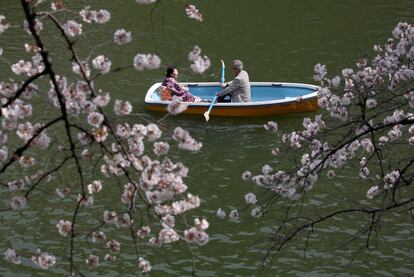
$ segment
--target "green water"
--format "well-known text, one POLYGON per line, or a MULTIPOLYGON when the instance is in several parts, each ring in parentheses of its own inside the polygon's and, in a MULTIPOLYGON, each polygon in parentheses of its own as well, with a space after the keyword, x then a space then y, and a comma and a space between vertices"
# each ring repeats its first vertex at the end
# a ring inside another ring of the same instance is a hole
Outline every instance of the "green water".
MULTIPOLYGON (((160 119, 163 114, 145 112, 143 99, 146 91, 152 83, 161 80, 167 65, 179 66, 181 81, 219 81, 219 62, 221 58, 228 64, 236 58, 243 61, 252 81, 279 81, 312 83, 313 67, 316 63, 325 63, 334 76, 342 68, 351 67, 358 58, 369 55, 373 45, 383 43, 399 21, 414 22, 414 4, 412 0, 389 1, 381 0, 255 0, 210 0, 193 2, 204 15, 204 23, 188 19, 184 11, 185 1, 164 0, 150 17, 152 6, 139 6, 133 1, 77 1, 66 1, 69 8, 78 12, 86 3, 94 8, 105 8, 112 12, 112 20, 108 25, 91 27, 86 24, 87 36, 75 45, 83 57, 89 54, 90 45, 111 40, 114 31, 120 27, 133 31, 133 42, 118 48, 112 43, 99 47, 92 55, 104 54, 113 60, 113 68, 129 65, 136 53, 156 53, 161 57, 163 66, 160 70, 140 72, 130 69, 96 80, 96 86, 112 93, 113 98, 128 99, 134 106, 134 112, 143 113, 152 120, 160 119), (197 75, 190 70, 186 56, 195 44, 212 60, 212 67, 203 75, 197 75)), ((275 167, 281 164, 293 164, 292 156, 288 154, 275 158, 270 153, 271 148, 280 144, 280 137, 267 134, 262 127, 270 118, 239 119, 227 118, 211 118, 207 125, 201 116, 176 116, 162 121, 163 133, 170 134, 175 126, 183 126, 204 145, 200 152, 192 154, 175 151, 173 158, 182 161, 191 168, 187 181, 190 191, 202 197, 202 206, 192 214, 207 217, 210 222, 210 243, 195 250, 198 276, 349 276, 408 276, 414 274, 414 231, 410 217, 399 215, 385 217, 383 227, 377 238, 375 249, 358 251, 364 246, 364 240, 358 240, 350 246, 339 247, 366 222, 366 218, 346 217, 322 225, 310 237, 308 250, 304 256, 305 242, 300 239, 286 247, 267 269, 258 272, 257 265, 263 254, 253 246, 264 246, 257 241, 271 233, 287 204, 283 202, 276 202, 264 219, 251 220, 244 203, 244 194, 254 192, 265 199, 269 193, 242 181, 241 173, 247 169, 258 172, 263 164, 268 162, 275 167), (217 218, 214 213, 220 206, 228 212, 233 208, 240 208, 241 219, 235 223, 217 218)), ((54 187, 73 186, 70 175, 74 168, 66 168, 64 174, 58 176, 35 193, 29 203, 30 209, 20 212, 0 212, 0 252, 11 246, 21 251, 26 258, 22 260, 24 266, 13 266, 0 259, 0 275, 5 276, 62 276, 68 268, 67 261, 62 257, 68 254, 69 240, 58 235, 54 224, 62 218, 69 218, 74 205, 73 197, 62 201, 53 194, 54 187), (57 266, 48 272, 34 268, 27 258, 38 247, 59 256, 57 266)), ((364 201, 364 192, 368 188, 346 169, 334 180, 323 179, 308 198, 306 206, 313 215, 331 208, 345 207, 353 201, 364 201)), ((152 248, 145 254, 154 266, 151 276, 191 276, 192 264, 191 257, 186 247, 152 248)), ((136 259, 128 233, 119 231, 123 245, 116 264, 103 263, 92 276, 133 276, 137 274, 136 259)), ((12 64, 22 56, 27 57, 23 45, 28 36, 14 27, 0 36, 0 47, 4 47, 4 55, 12 64)), ((96 202, 97 209, 86 210, 80 218, 86 222, 99 222, 95 211, 104 204, 119 199, 120 189, 117 183, 112 179, 106 182, 104 198, 96 202)), ((2 0, 0 10, 15 26, 21 25, 23 16, 19 1, 2 0)), ((58 41, 47 46, 57 67, 62 73, 67 73, 69 57, 58 41)), ((303 114, 271 118, 276 121, 283 132, 301 125, 303 114)), ((84 244, 75 254, 80 267, 84 271, 83 260, 91 253, 84 244)), ((6 80, 13 75, 3 61, 0 65, 0 80, 6 80)), ((1 201, 6 205, 10 194, 2 190, 1 201)), ((130 116, 128 122, 138 122, 141 118, 130 116)), ((45 38, 53 38, 57 33, 44 33, 45 38)), ((103 257, 106 252, 101 248, 97 253, 103 257)), ((42 98, 37 98, 38 105, 44 105, 42 98)))

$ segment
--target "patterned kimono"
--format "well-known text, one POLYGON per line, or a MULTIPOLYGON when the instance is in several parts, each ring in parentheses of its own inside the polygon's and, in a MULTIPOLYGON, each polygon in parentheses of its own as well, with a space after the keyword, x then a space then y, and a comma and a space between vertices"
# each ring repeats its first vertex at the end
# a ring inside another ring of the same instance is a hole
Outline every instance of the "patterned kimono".
POLYGON ((167 78, 165 78, 161 86, 164 86, 171 90, 172 95, 173 95, 184 98, 183 99, 183 101, 188 102, 194 102, 195 100, 194 96, 184 87, 180 86, 174 78, 170 77, 167 78))

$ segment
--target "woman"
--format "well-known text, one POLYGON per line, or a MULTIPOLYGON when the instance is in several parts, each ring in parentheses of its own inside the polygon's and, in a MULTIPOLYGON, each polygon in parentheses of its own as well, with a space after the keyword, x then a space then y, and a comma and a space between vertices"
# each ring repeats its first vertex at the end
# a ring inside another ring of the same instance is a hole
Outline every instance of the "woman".
POLYGON ((195 97, 189 92, 188 91, 188 87, 182 86, 181 86, 177 83, 176 79, 178 75, 178 71, 177 68, 173 67, 168 67, 167 70, 166 77, 163 82, 161 86, 168 88, 171 92, 173 96, 176 95, 174 96, 182 97, 183 101, 188 102, 193 102, 195 101, 195 97))

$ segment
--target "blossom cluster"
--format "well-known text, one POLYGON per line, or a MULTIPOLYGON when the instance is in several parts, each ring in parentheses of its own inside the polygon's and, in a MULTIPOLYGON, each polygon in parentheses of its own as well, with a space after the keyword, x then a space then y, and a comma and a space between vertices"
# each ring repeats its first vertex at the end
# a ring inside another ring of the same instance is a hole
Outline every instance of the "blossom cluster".
MULTIPOLYGON (((111 263, 116 262, 117 258, 116 253, 121 251, 121 243, 115 239, 109 239, 105 233, 101 231, 97 231, 92 233, 91 238, 92 243, 104 243, 105 247, 110 252, 105 254, 103 260, 111 263)), ((100 266, 100 258, 98 255, 90 254, 85 260, 85 262, 89 267, 94 268, 100 266)), ((105 223, 110 224, 114 224, 121 218, 114 212, 105 211, 104 216, 105 223)), ((146 260, 141 257, 139 259, 139 267, 142 272, 149 272, 151 269, 150 263, 146 260)), ((150 228, 147 226, 143 226, 136 234, 141 238, 147 236, 150 232, 150 228)), ((118 226, 119 227, 128 227, 131 225, 125 226, 118 226)), ((132 224, 132 221, 129 222, 132 224)))
POLYGON ((20 255, 16 253, 17 252, 13 249, 9 248, 4 252, 4 256, 5 260, 11 263, 16 264, 16 265, 21 264, 21 260, 20 255))
MULTIPOLYGON (((161 217, 162 228, 157 235, 148 239, 151 244, 158 245, 172 243, 180 239, 178 232, 174 229, 175 221, 175 216, 180 215, 189 210, 199 207, 200 203, 200 198, 189 193, 184 200, 174 200, 182 194, 186 192, 188 187, 184 183, 183 178, 187 176, 188 168, 181 163, 174 163, 167 158, 161 162, 157 160, 153 160, 144 154, 145 149, 144 142, 145 137, 148 141, 154 141, 154 153, 159 156, 168 154, 169 144, 155 141, 161 137, 161 131, 156 124, 150 124, 146 126, 140 124, 136 124, 132 126, 126 123, 118 125, 116 132, 120 139, 126 142, 129 155, 125 155, 115 144, 112 145, 113 155, 104 155, 104 163, 101 168, 102 173, 107 176, 114 175, 118 176, 123 175, 128 168, 131 167, 140 172, 139 182, 133 183, 129 183, 124 186, 124 190, 121 196, 121 202, 128 205, 134 205, 139 190, 143 192, 148 203, 154 207, 154 212, 161 217)), ((114 211, 104 211, 104 221, 108 224, 123 227, 127 227, 131 225, 132 221, 128 214, 119 215, 114 211)), ((188 132, 181 128, 172 136, 180 143, 186 145, 185 149, 196 151, 202 146, 192 138, 188 132)), ((136 233, 141 239, 149 235, 151 230, 149 226, 144 226, 136 233)), ((207 242, 205 231, 199 235, 199 241, 207 242)))
POLYGON ((129 101, 116 100, 115 103, 114 107, 114 111, 116 115, 126 115, 131 113, 133 108, 129 101))
POLYGON ((172 200, 175 196, 183 193, 187 190, 187 186, 183 183, 183 177, 187 177, 186 176, 188 169, 180 165, 176 165, 169 162, 161 163, 154 161, 144 168, 142 172, 139 186, 145 191, 146 197, 149 203, 157 204, 161 204, 167 201, 172 200))
MULTIPOLYGON (((87 122, 92 126, 94 126, 93 133, 96 141, 100 142, 105 141, 108 135, 108 130, 106 126, 102 125, 104 121, 104 116, 96 109, 104 107, 109 103, 110 99, 109 93, 103 94, 98 94, 92 97, 93 82, 90 86, 87 82, 79 80, 74 84, 68 85, 66 77, 56 76, 59 89, 63 97, 63 101, 66 107, 67 112, 74 115, 78 115, 82 113, 87 114, 87 122)), ((115 112, 120 115, 124 115, 129 113, 133 110, 131 104, 127 101, 116 100, 114 107, 115 112)), ((49 92, 49 99, 57 109, 60 107, 60 100, 52 83, 49 92)), ((24 133, 27 133, 26 129, 24 133)))
POLYGON ((88 79, 90 76, 90 68, 88 63, 84 61, 80 61, 79 63, 75 62, 72 62, 72 69, 73 73, 77 74, 81 76, 84 74, 88 79))
MULTIPOLYGON (((399 168, 402 164, 395 164, 393 159, 385 160, 382 156, 386 148, 387 153, 402 143, 409 144, 405 147, 411 147, 414 142, 414 114, 409 110, 413 107, 414 93, 408 84, 414 79, 414 25, 400 22, 393 31, 393 39, 389 39, 385 45, 374 47, 375 57, 371 60, 364 58, 358 60, 355 68, 346 68, 341 71, 341 75, 329 78, 326 66, 318 63, 314 68, 314 80, 321 83, 317 91, 317 99, 319 106, 333 119, 327 124, 321 115, 316 115, 314 121, 307 117, 303 121, 304 130, 298 130, 282 135, 282 142, 297 151, 299 156, 297 167, 295 171, 274 170, 266 164, 262 169, 262 173, 254 176, 247 170, 242 176, 243 180, 251 181, 257 185, 269 189, 278 195, 294 200, 299 198, 303 190, 311 190, 325 170, 328 178, 334 178, 337 170, 351 164, 359 164, 357 175, 363 179, 377 184, 370 185, 366 193, 367 199, 374 199, 383 192, 397 189, 404 180, 403 171, 399 168), (384 168, 395 168, 388 173, 384 168)), ((263 126, 267 130, 277 133, 277 123, 269 122, 263 126)), ((248 193, 245 200, 249 204, 255 203, 255 198, 248 193)), ((276 154, 280 151, 271 150, 276 154)))
MULTIPOLYGON (((99 54, 79 60, 78 46, 90 23, 104 24, 111 19, 111 13, 105 9, 93 10, 88 6, 78 12, 79 18, 66 17, 65 7, 62 1, 51 1, 50 12, 36 13, 39 2, 22 1, 22 5, 26 5, 31 15, 24 23, 24 28, 28 34, 35 35, 34 42, 23 44, 31 60, 22 59, 10 64, 11 73, 27 80, 21 83, 16 81, 0 82, 1 121, 0 132, 0 166, 18 165, 22 172, 37 172, 14 180, 5 180, 4 184, 13 194, 7 204, 13 211, 20 211, 28 206, 32 190, 53 179, 55 173, 73 162, 77 167, 80 179, 72 183, 80 183, 79 190, 68 184, 55 188, 56 195, 63 204, 76 200, 79 208, 71 219, 59 218, 53 220, 52 227, 60 236, 73 240, 75 236, 82 242, 81 234, 88 228, 86 223, 76 220, 80 210, 94 206, 103 188, 103 181, 94 178, 87 182, 88 171, 82 163, 93 162, 105 177, 120 176, 128 179, 117 200, 129 207, 128 212, 115 211, 108 206, 95 205, 96 209, 101 208, 105 229, 116 228, 131 228, 134 223, 133 213, 138 209, 148 209, 148 218, 152 225, 143 226, 144 218, 136 235, 153 245, 169 244, 180 240, 204 245, 210 240, 206 230, 209 224, 206 219, 195 219, 193 227, 175 226, 175 221, 186 212, 198 208, 201 202, 199 197, 188 192, 188 186, 183 182, 189 170, 183 163, 171 161, 167 156, 171 145, 165 141, 159 141, 163 132, 157 124, 130 124, 109 120, 107 112, 110 102, 117 117, 130 114, 133 108, 130 101, 114 99, 112 103, 110 93, 104 92, 94 83, 94 79, 111 72, 112 62, 106 55, 99 54), (61 75, 55 65, 60 59, 44 59, 50 50, 43 47, 46 37, 40 31, 51 26, 57 27, 61 42, 65 43, 71 54, 69 67, 74 74, 61 75), (46 91, 51 109, 33 111, 32 99, 48 80, 50 85, 46 91), (46 166, 30 150, 35 147, 54 152, 61 165, 51 163, 46 166), (9 143, 15 138, 22 146, 17 152, 15 143, 9 143), (36 84, 39 77, 47 79, 41 86, 36 84), (44 119, 57 114, 56 118, 46 123, 44 119), (91 78, 91 70, 96 70, 97 75, 91 78), (45 20, 50 20, 56 24, 46 24, 45 20), (27 190, 26 194, 18 195, 22 190, 27 190), (40 119, 36 123, 29 118, 40 119), (58 126, 55 122, 65 123, 58 126), (43 169, 36 171, 37 166, 43 169)), ((121 250, 121 242, 95 227, 86 237, 94 243, 103 243, 108 252, 103 258, 93 250, 81 259, 91 268, 97 268, 102 261, 116 262, 115 254, 121 250)), ((178 148, 193 151, 201 150, 202 143, 195 140, 187 130, 177 127, 172 137, 178 144, 178 148)), ((160 68, 161 60, 156 54, 137 54, 133 60, 133 66, 138 70, 160 68)), ((47 270, 54 266, 57 260, 55 256, 38 249, 31 259, 38 267, 47 270)), ((113 42, 118 45, 129 43, 132 39, 131 31, 119 29, 113 33, 113 42)), ((8 248, 4 253, 5 260, 14 264, 21 264, 21 257, 14 249, 8 248)), ((209 58, 198 55, 194 60, 199 71, 205 71, 210 65, 209 58)), ((175 98, 169 108, 170 113, 180 113, 187 106, 175 98)), ((138 267, 144 273, 151 271, 151 263, 143 257, 138 257, 138 267)), ((0 35, 10 27, 5 17, 0 14, 0 35)), ((198 20, 200 15, 196 9, 191 9, 189 16, 198 20)), ((156 0, 137 0, 137 4, 150 4, 156 0)), ((70 262, 76 261, 71 251, 70 262)), ((4 53, 0 48, 0 56, 4 53)))
POLYGON ((70 20, 68 21, 62 25, 62 27, 65 33, 68 37, 74 37, 82 34, 82 24, 80 24, 73 20, 70 20))
POLYGON ((211 62, 209 58, 206 56, 201 56, 201 49, 200 47, 196 45, 191 52, 189 52, 188 56, 188 60, 192 62, 191 66, 190 67, 195 73, 199 73, 199 74, 203 73, 211 66, 211 62))
POLYGON ((47 270, 54 266, 56 264, 56 260, 55 256, 46 252, 43 252, 39 249, 37 249, 34 256, 31 257, 31 260, 36 264, 42 269, 47 270))
MULTIPOLYGON (((7 182, 7 186, 10 192, 11 191, 20 191, 24 190, 29 186, 38 181, 45 173, 43 170, 40 170, 35 173, 31 175, 24 176, 23 178, 15 179, 11 181, 7 182)), ((31 165, 22 165, 21 163, 22 157, 24 160, 29 159, 29 163, 34 163, 34 161, 31 161, 30 157, 26 156, 22 156, 19 161, 19 162, 22 167, 27 167, 31 165)), ((0 149, 0 156, 2 155, 0 149)), ((47 181, 51 178, 49 178, 45 181, 47 181)), ((0 159, 1 161, 1 156, 0 159)))
POLYGON ((0 15, 0 34, 4 32, 9 28, 9 24, 7 23, 6 22, 6 17, 4 15, 0 15))
POLYGON ((153 54, 137 54, 134 58, 133 62, 133 66, 139 71, 144 71, 142 70, 146 69, 150 70, 159 68, 161 63, 161 60, 157 55, 153 54))
POLYGON ((130 31, 126 31, 125 29, 119 29, 115 31, 114 36, 114 42, 119 45, 125 44, 130 42, 132 40, 132 36, 130 31))
POLYGON ((199 10, 197 9, 195 5, 193 5, 189 4, 191 5, 186 5, 185 11, 187 15, 189 18, 194 19, 201 22, 203 21, 203 16, 199 10))
POLYGON ((203 245, 207 243, 209 239, 208 235, 205 231, 209 226, 208 220, 204 219, 201 220, 197 218, 194 221, 194 227, 184 231, 184 239, 188 242, 195 242, 199 245, 203 245))
POLYGON ((176 115, 183 112, 188 108, 189 104, 188 102, 181 101, 183 100, 182 97, 173 96, 173 97, 170 103, 168 104, 167 109, 168 112, 173 115, 176 115))
MULTIPOLYGON (((239 220, 239 211, 236 209, 232 209, 229 214, 228 216, 231 221, 235 221, 239 220)), ((220 208, 216 211, 216 215, 220 218, 223 219, 227 217, 226 211, 221 208, 220 208)))
POLYGON ((45 67, 41 55, 37 52, 32 58, 32 62, 28 61, 21 60, 11 66, 11 69, 14 74, 19 75, 25 75, 29 77, 33 76, 40 73, 44 71, 45 67))
POLYGON ((64 5, 63 1, 53 1, 51 4, 51 8, 53 11, 57 11, 62 10, 64 9, 64 5))
POLYGON ((95 22, 99 24, 103 24, 107 22, 111 19, 111 15, 109 11, 102 9, 98 11, 92 10, 91 11, 89 6, 87 6, 79 12, 79 14, 82 18, 84 22, 89 23, 95 22))
MULTIPOLYGON (((146 273, 150 271, 151 271, 152 268, 150 262, 142 257, 140 257, 138 261, 138 266, 140 270, 144 273, 146 273)), ((141 0, 136 0, 139 1, 143 1, 141 0)))
POLYGON ((60 220, 56 225, 57 228, 60 235, 65 236, 69 235, 72 231, 72 223, 70 221, 60 220))
POLYGON ((18 125, 16 133, 18 137, 22 139, 25 143, 32 139, 32 145, 38 147, 42 149, 46 149, 49 145, 51 141, 51 138, 47 135, 46 130, 41 130, 43 126, 42 124, 38 123, 37 123, 33 125, 29 122, 26 122, 26 123, 18 125), (35 137, 34 139, 32 138, 35 137))
POLYGON ((107 74, 110 70, 112 64, 111 60, 106 57, 103 55, 99 55, 92 60, 92 64, 95 69, 99 70, 101 74, 107 74))
MULTIPOLYGON (((56 262, 56 260, 55 256, 50 254, 46 252, 43 252, 39 249, 37 249, 35 253, 36 254, 31 257, 32 262, 39 266, 42 269, 47 270, 54 266, 56 262)), ((21 264, 21 259, 20 255, 16 253, 17 252, 13 249, 9 248, 4 252, 4 259, 9 262, 17 265, 21 264)))
POLYGON ((179 143, 178 146, 180 149, 192 151, 196 151, 200 150, 202 146, 202 142, 198 142, 193 138, 192 138, 189 132, 184 129, 180 127, 176 127, 174 131, 173 138, 173 139, 179 143))
MULTIPOLYGON (((34 19, 34 24, 33 28, 36 33, 39 34, 43 29, 43 25, 42 21, 37 18, 34 19)), ((32 33, 30 29, 29 30, 29 25, 27 21, 28 20, 24 20, 23 25, 23 27, 27 34, 31 35, 32 33)))

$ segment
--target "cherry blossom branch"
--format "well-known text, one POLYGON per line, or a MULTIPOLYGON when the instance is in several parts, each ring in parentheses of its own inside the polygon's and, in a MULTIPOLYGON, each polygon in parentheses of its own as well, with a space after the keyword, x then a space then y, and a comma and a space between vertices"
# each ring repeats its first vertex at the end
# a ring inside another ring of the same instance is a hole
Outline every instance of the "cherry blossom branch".
MULTIPOLYGON (((7 107, 20 97, 23 92, 24 94, 24 92, 28 86, 40 77, 46 74, 47 72, 44 70, 32 76, 23 83, 21 87, 17 90, 15 94, 7 100, 7 102, 2 105, 2 108, 6 108, 7 107)), ((0 108, 0 119, 2 115, 2 110, 0 108)))
MULTIPOLYGON (((79 67, 82 76, 88 87, 91 92, 92 97, 96 95, 94 88, 92 84, 92 80, 88 77, 80 60, 78 57, 74 48, 74 42, 71 41, 67 35, 63 27, 55 16, 50 13, 42 13, 48 16, 59 30, 67 45, 72 55, 72 57, 76 63, 79 67)), ((111 133, 112 133, 114 138, 117 142, 123 149, 124 153, 128 152, 125 150, 123 145, 114 131, 107 117, 103 111, 102 108, 98 107, 99 112, 104 116, 104 123, 108 128, 111 133)), ((133 66, 127 66, 129 67, 124 67, 126 68, 130 68, 133 66)), ((121 69, 116 69, 119 70, 121 69)))
POLYGON ((341 143, 337 144, 335 148, 331 149, 326 155, 309 173, 310 174, 318 170, 322 169, 323 166, 326 161, 334 154, 339 150, 345 146, 350 144, 351 142, 355 141, 361 137, 371 133, 398 125, 407 125, 414 124, 414 118, 410 119, 404 119, 398 122, 384 124, 380 124, 374 127, 369 126, 369 129, 358 134, 351 138, 341 142, 341 143))
POLYGON ((67 136, 70 146, 70 150, 74 159, 77 169, 79 175, 82 194, 82 198, 78 200, 76 207, 73 214, 71 228, 72 230, 70 240, 70 273, 73 274, 74 270, 74 262, 73 258, 74 250, 74 244, 76 221, 79 209, 80 204, 85 194, 85 189, 83 173, 81 168, 80 163, 75 151, 75 145, 73 141, 72 136, 70 129, 70 125, 66 108, 64 97, 61 92, 57 83, 56 77, 51 64, 48 58, 48 53, 45 49, 42 41, 40 37, 35 29, 35 21, 36 14, 30 11, 29 4, 25 0, 21 0, 25 15, 28 22, 29 28, 35 41, 43 60, 45 66, 45 70, 49 75, 55 90, 59 102, 62 115, 62 118, 65 123, 65 127, 67 136))
POLYGON ((74 272, 74 242, 76 234, 75 235, 75 230, 76 222, 78 214, 80 207, 81 201, 82 203, 83 198, 80 198, 77 202, 76 206, 73 213, 71 225, 70 240, 70 254, 69 258, 70 266, 70 273, 73 274, 74 272))
POLYGON ((66 163, 68 161, 74 157, 70 156, 69 157, 65 157, 56 167, 48 171, 41 175, 39 179, 37 180, 35 184, 33 184, 25 194, 25 198, 28 198, 30 194, 42 181, 53 173, 56 172, 62 168, 66 163))
POLYGON ((89 78, 88 78, 83 66, 80 61, 74 49, 74 45, 76 41, 75 42, 70 40, 68 36, 66 34, 64 29, 56 17, 50 13, 43 13, 49 18, 50 18, 57 28, 61 33, 61 35, 65 41, 68 47, 68 48, 72 55, 72 57, 76 63, 78 65, 83 78, 87 83, 88 87, 91 91, 93 97, 95 94, 95 92, 93 87, 89 78))
POLYGON ((67 135, 68 140, 70 144, 70 149, 74 158, 75 158, 75 162, 81 181, 82 193, 85 194, 85 190, 84 185, 83 176, 79 161, 75 152, 75 145, 73 141, 72 136, 70 129, 70 125, 67 112, 66 107, 63 96, 57 83, 56 76, 52 68, 52 64, 50 62, 48 57, 48 53, 45 49, 42 41, 35 28, 35 21, 36 14, 30 11, 29 4, 25 0, 21 0, 25 15, 28 22, 29 28, 38 48, 43 60, 45 67, 45 72, 48 73, 55 89, 60 106, 62 117, 65 123, 65 127, 67 135))
MULTIPOLYGON (((274 238, 275 242, 268 249, 266 254, 263 258, 263 263, 269 259, 270 255, 275 253, 279 253, 282 248, 290 241, 297 237, 300 233, 309 228, 313 228, 314 226, 326 221, 336 216, 341 215, 353 213, 361 213, 371 215, 378 213, 381 213, 399 208, 409 204, 414 203, 414 197, 405 201, 393 204, 383 208, 367 209, 369 208, 356 208, 344 209, 332 212, 324 216, 320 216, 316 219, 309 222, 296 227, 285 234, 280 234, 282 228, 287 223, 282 223, 279 228, 274 234, 274 238), (277 239, 276 236, 280 236, 278 235, 282 235, 282 239, 277 239)), ((372 221, 372 217, 371 216, 371 223, 376 221, 372 221)))
POLYGON ((49 122, 44 125, 35 131, 35 132, 30 139, 28 139, 26 143, 22 146, 16 149, 7 162, 3 164, 1 168, 0 169, 0 174, 4 173, 7 168, 13 163, 18 160, 18 158, 22 156, 22 155, 32 144, 32 143, 42 132, 55 124, 60 121, 63 120, 63 116, 60 116, 49 122))
MULTIPOLYGON (((42 75, 47 75, 51 84, 49 94, 51 102, 57 109, 60 117, 40 127, 36 127, 24 147, 18 148, 8 163, 4 164, 2 173, 15 159, 36 142, 35 139, 48 129, 55 132, 56 139, 60 135, 56 131, 63 131, 63 138, 57 147, 63 157, 55 161, 54 167, 47 166, 47 172, 39 171, 36 182, 27 190, 24 198, 16 196, 11 199, 18 204, 11 207, 17 210, 26 205, 25 201, 35 189, 41 190, 40 185, 47 177, 56 172, 62 171, 68 163, 75 165, 76 185, 80 191, 75 207, 71 208, 72 216, 71 221, 61 219, 56 225, 60 235, 70 237, 69 270, 70 276, 78 271, 75 258, 84 234, 80 220, 83 206, 92 205, 94 193, 98 193, 102 188, 101 180, 95 180, 87 186, 88 194, 85 186, 91 177, 96 177, 95 169, 98 164, 102 164, 101 172, 105 177, 114 176, 122 191, 122 182, 129 180, 123 191, 121 202, 128 205, 119 216, 114 212, 104 210, 104 224, 118 224, 129 229, 141 271, 145 273, 151 269, 151 264, 140 255, 141 250, 136 237, 142 237, 140 231, 150 233, 149 226, 142 226, 147 219, 155 230, 150 242, 156 244, 166 244, 185 239, 188 248, 191 243, 206 244, 209 238, 205 231, 209 225, 206 219, 196 219, 193 226, 184 226, 191 229, 180 231, 175 224, 175 218, 182 217, 184 212, 197 208, 201 201, 199 197, 188 193, 184 199, 179 198, 188 188, 182 179, 187 176, 188 168, 181 163, 173 163, 167 156, 170 144, 159 140, 162 132, 156 124, 134 124, 133 129, 126 123, 112 127, 102 108, 110 102, 109 94, 96 96, 92 79, 79 59, 75 45, 77 41, 70 38, 82 33, 81 25, 71 19, 62 25, 55 13, 36 12, 35 8, 38 2, 21 0, 28 27, 36 46, 36 59, 40 59, 43 68, 36 78, 31 77, 15 95, 16 99, 22 94, 27 86, 42 75), (73 71, 82 75, 75 88, 72 83, 67 87, 66 77, 59 77, 55 64, 51 62, 49 52, 45 45, 46 39, 38 30, 42 29, 42 20, 48 20, 60 31, 57 37, 52 37, 66 44, 72 56, 73 71), (99 153, 104 161, 96 161, 92 174, 83 166, 82 158, 88 159, 91 153, 99 153), (141 216, 141 229, 136 233, 131 221, 134 215, 141 216), (153 151, 156 158, 152 159, 151 153, 144 155, 146 146, 143 139, 153 144, 153 151), (87 114, 88 128, 73 122, 78 122, 83 113, 87 114), (62 121, 62 128, 50 128, 55 122, 62 121), (113 220, 105 217, 108 213, 113 215, 113 220), (89 145, 82 150, 88 143, 87 137, 91 138, 89 145), (82 129, 83 133, 75 134, 82 129), (148 214, 144 214, 144 208, 148 214)), ((161 61, 158 56, 149 54, 138 54, 134 60, 134 67, 138 70, 159 68, 161 61)), ((200 149, 202 143, 196 142, 183 128, 178 128, 174 135, 181 148, 192 151, 200 149)), ((111 17, 107 10, 92 11, 86 6, 79 14, 88 23, 87 14, 98 23, 104 23, 111 17), (102 16, 99 21, 98 12, 102 16)), ((116 115, 125 115, 131 113, 132 107, 128 101, 116 100, 115 105, 116 115)), ((130 33, 122 29, 115 32, 114 39, 116 44, 124 44, 131 39, 130 33)), ((99 259, 93 251, 86 263, 93 267, 99 266, 99 259)), ((47 255, 51 260, 50 264, 40 265, 43 269, 51 268, 56 262, 54 255, 47 255)), ((61 2, 52 2, 52 10, 63 8, 61 2)), ((24 115, 9 124, 7 131, 13 130, 14 126, 24 115)), ((23 127, 29 128, 31 123, 27 122, 27 126, 21 125, 16 133, 20 138, 23 127)), ((4 146, 2 155, 7 158, 8 148, 4 146)), ((93 64, 97 70, 99 61, 94 59, 93 64)), ((193 271, 195 272, 195 256, 193 252, 193 271)), ((18 70, 13 70, 14 74, 20 74, 18 70)), ((8 254, 13 255, 14 250, 10 250, 8 254)), ((7 132, 1 141, 6 140, 7 132)), ((7 258, 11 263, 13 258, 7 258)), ((159 0, 157 4, 164 4, 159 0)), ((58 191, 59 196, 64 195, 58 191)))

